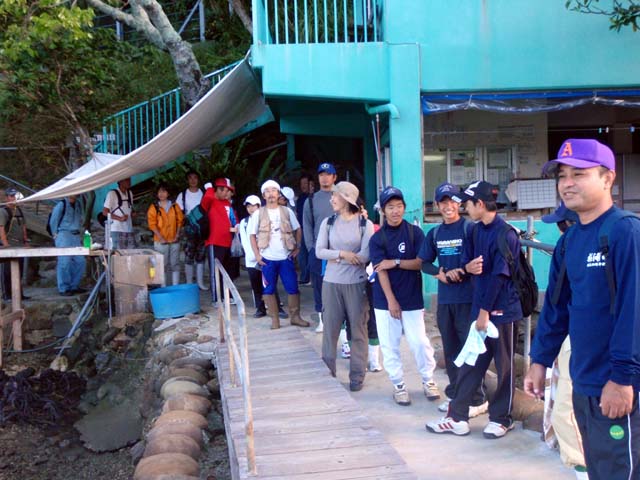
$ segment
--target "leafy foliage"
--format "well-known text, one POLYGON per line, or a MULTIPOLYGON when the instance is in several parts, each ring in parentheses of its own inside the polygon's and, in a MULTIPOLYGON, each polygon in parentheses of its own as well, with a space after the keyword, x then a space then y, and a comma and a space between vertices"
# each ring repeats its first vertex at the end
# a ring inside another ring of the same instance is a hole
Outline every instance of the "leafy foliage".
POLYGON ((602 7, 599 0, 569 0, 565 2, 565 7, 573 11, 584 13, 596 14, 608 16, 611 22, 610 29, 618 32, 624 27, 631 26, 634 32, 639 29, 638 22, 640 18, 640 2, 633 0, 608 0, 609 7, 602 7))

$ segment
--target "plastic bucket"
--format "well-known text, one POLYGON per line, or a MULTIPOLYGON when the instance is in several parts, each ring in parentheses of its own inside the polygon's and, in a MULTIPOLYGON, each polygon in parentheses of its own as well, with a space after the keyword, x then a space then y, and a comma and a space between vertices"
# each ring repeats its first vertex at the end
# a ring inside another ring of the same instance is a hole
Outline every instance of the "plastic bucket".
POLYGON ((190 313, 196 313, 200 311, 199 286, 195 284, 182 284, 165 287, 153 290, 149 292, 151 306, 156 319, 165 319, 169 318, 180 317, 190 313))

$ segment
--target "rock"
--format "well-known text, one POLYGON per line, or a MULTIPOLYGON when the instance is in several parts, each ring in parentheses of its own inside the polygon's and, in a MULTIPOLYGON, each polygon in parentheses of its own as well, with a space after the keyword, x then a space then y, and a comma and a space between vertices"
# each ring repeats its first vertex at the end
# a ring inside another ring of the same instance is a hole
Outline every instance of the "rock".
POLYGON ((182 453, 187 455, 195 460, 199 459, 201 453, 200 448, 197 442, 188 436, 180 434, 166 434, 168 435, 159 436, 148 442, 142 458, 164 453, 182 453))
POLYGON ((145 449, 145 442, 141 440, 132 446, 130 450, 130 454, 132 459, 132 464, 135 465, 138 463, 143 456, 145 449))
POLYGON ((53 370, 61 371, 62 372, 66 372, 69 366, 69 364, 68 359, 64 356, 59 356, 61 357, 57 357, 51 362, 50 367, 53 370))
POLYGON ((512 414, 513 420, 523 420, 530 417, 535 413, 542 412, 544 409, 544 403, 526 395, 522 390, 516 388, 513 400, 512 414))
POLYGON ((195 342, 198 337, 196 333, 188 333, 180 332, 182 333, 177 333, 175 334, 173 339, 173 343, 177 345, 182 344, 190 343, 191 342, 195 342))
POLYGON ((151 441, 158 437, 174 434, 186 435, 195 441, 201 448, 203 445, 203 435, 201 429, 190 423, 171 423, 163 425, 155 426, 147 433, 147 441, 151 441))
POLYGON ((207 419, 202 415, 193 411, 181 410, 175 410, 164 413, 155 420, 154 426, 159 426, 172 423, 190 423, 199 428, 204 429, 207 425, 207 419))
POLYGON ((89 450, 99 452, 117 450, 132 444, 140 438, 142 433, 142 420, 135 404, 127 400, 121 402, 115 406, 103 400, 100 404, 90 411, 91 412, 73 425, 81 434, 81 439, 89 450))
POLYGON ((149 313, 131 313, 133 314, 122 315, 113 317, 111 321, 111 325, 116 328, 123 329, 128 326, 135 326, 140 325, 148 321, 152 321, 154 316, 149 313))
POLYGON ((23 331, 36 330, 44 330, 51 327, 51 313, 50 306, 43 304, 37 303, 33 305, 24 307, 25 313, 25 319, 23 325, 23 331))
POLYGON ((109 352, 98 352, 95 357, 95 364, 97 372, 100 373, 107 369, 112 359, 112 354, 109 352))
POLYGON ((176 410, 186 410, 195 412, 205 416, 211 407, 211 402, 206 398, 196 395, 185 393, 171 397, 166 400, 163 406, 162 412, 164 413, 176 410))
POLYGON ((168 365, 173 361, 177 359, 185 357, 189 355, 189 350, 181 346, 176 345, 172 345, 162 349, 157 356, 157 360, 163 363, 168 365))
POLYGON ((543 432, 543 423, 544 411, 536 411, 534 412, 523 420, 523 428, 529 430, 535 431, 541 433, 543 432))
POLYGON ((191 355, 176 359, 169 363, 169 366, 178 368, 192 365, 196 365, 206 370, 211 370, 213 367, 212 363, 211 358, 207 358, 200 356, 191 355))
MULTIPOLYGON (((190 475, 172 474, 159 474, 161 475, 145 476, 140 478, 139 480, 199 480, 199 477, 189 476, 190 475)), ((207 480, 216 480, 212 477, 207 477, 207 480)))
POLYGON ((69 316, 55 315, 52 319, 52 329, 54 337, 65 337, 69 332, 72 326, 69 316))
POLYGON ((210 392, 218 394, 220 389, 219 383, 217 377, 213 377, 206 385, 210 392))
MULTIPOLYGON (((176 395, 183 393, 188 393, 197 395, 207 398, 209 395, 209 391, 205 388, 192 381, 191 379, 187 380, 182 380, 170 379, 162 386, 160 394, 164 400, 176 395)), ((185 377, 177 377, 180 378, 187 378, 185 377)))
POLYGON ((202 353, 207 354, 213 354, 216 350, 217 347, 215 342, 211 341, 207 342, 199 344, 198 343, 197 350, 202 353))
POLYGON ((120 329, 111 326, 103 336, 101 340, 102 345, 106 345, 108 344, 120 333, 120 329))
POLYGON ((196 342, 200 344, 202 343, 211 342, 214 340, 214 337, 210 335, 199 335, 197 338, 196 342))
POLYGON ((62 315, 63 316, 68 316, 72 313, 73 309, 71 304, 69 303, 64 303, 53 310, 51 313, 52 316, 62 315))
POLYGON ((179 453, 165 453, 147 457, 140 460, 134 473, 134 480, 140 480, 146 477, 151 478, 156 478, 160 475, 188 475, 197 477, 199 473, 199 465, 194 459, 187 455, 179 453))
POLYGON ((25 331, 23 335, 24 340, 29 344, 36 346, 41 344, 52 339, 53 335, 53 331, 49 329, 42 330, 37 330, 25 331))
POLYGON ((115 336, 111 342, 114 348, 122 350, 127 348, 133 339, 124 332, 120 332, 115 336))
POLYGON ((186 368, 169 368, 169 377, 187 377, 191 378, 199 384, 203 385, 208 382, 208 378, 204 374, 194 369, 185 367, 186 368))
POLYGON ((106 397, 110 397, 111 403, 113 403, 113 399, 119 400, 122 396, 122 391, 120 387, 111 383, 104 383, 98 390, 96 394, 98 400, 101 400, 106 397))

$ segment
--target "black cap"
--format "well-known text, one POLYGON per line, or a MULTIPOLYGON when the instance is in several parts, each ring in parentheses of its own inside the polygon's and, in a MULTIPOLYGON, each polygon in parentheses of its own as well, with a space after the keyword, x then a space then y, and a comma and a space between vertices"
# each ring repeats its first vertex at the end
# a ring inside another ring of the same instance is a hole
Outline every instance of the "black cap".
POLYGON ((498 192, 496 187, 490 183, 485 181, 478 181, 469 185, 461 194, 462 201, 473 200, 481 200, 485 202, 496 200, 498 192))

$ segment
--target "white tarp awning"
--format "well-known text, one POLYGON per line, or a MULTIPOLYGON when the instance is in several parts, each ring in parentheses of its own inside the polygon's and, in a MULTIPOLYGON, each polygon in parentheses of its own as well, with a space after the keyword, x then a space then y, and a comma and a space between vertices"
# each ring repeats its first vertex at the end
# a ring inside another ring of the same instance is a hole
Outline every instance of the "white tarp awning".
POLYGON ((125 178, 159 168, 192 150, 215 142, 233 133, 249 122, 262 115, 266 107, 260 88, 246 59, 240 63, 194 106, 175 122, 146 144, 124 156, 97 154, 89 162, 50 186, 22 200, 22 202, 62 198, 71 195, 76 195, 99 188, 125 178))

